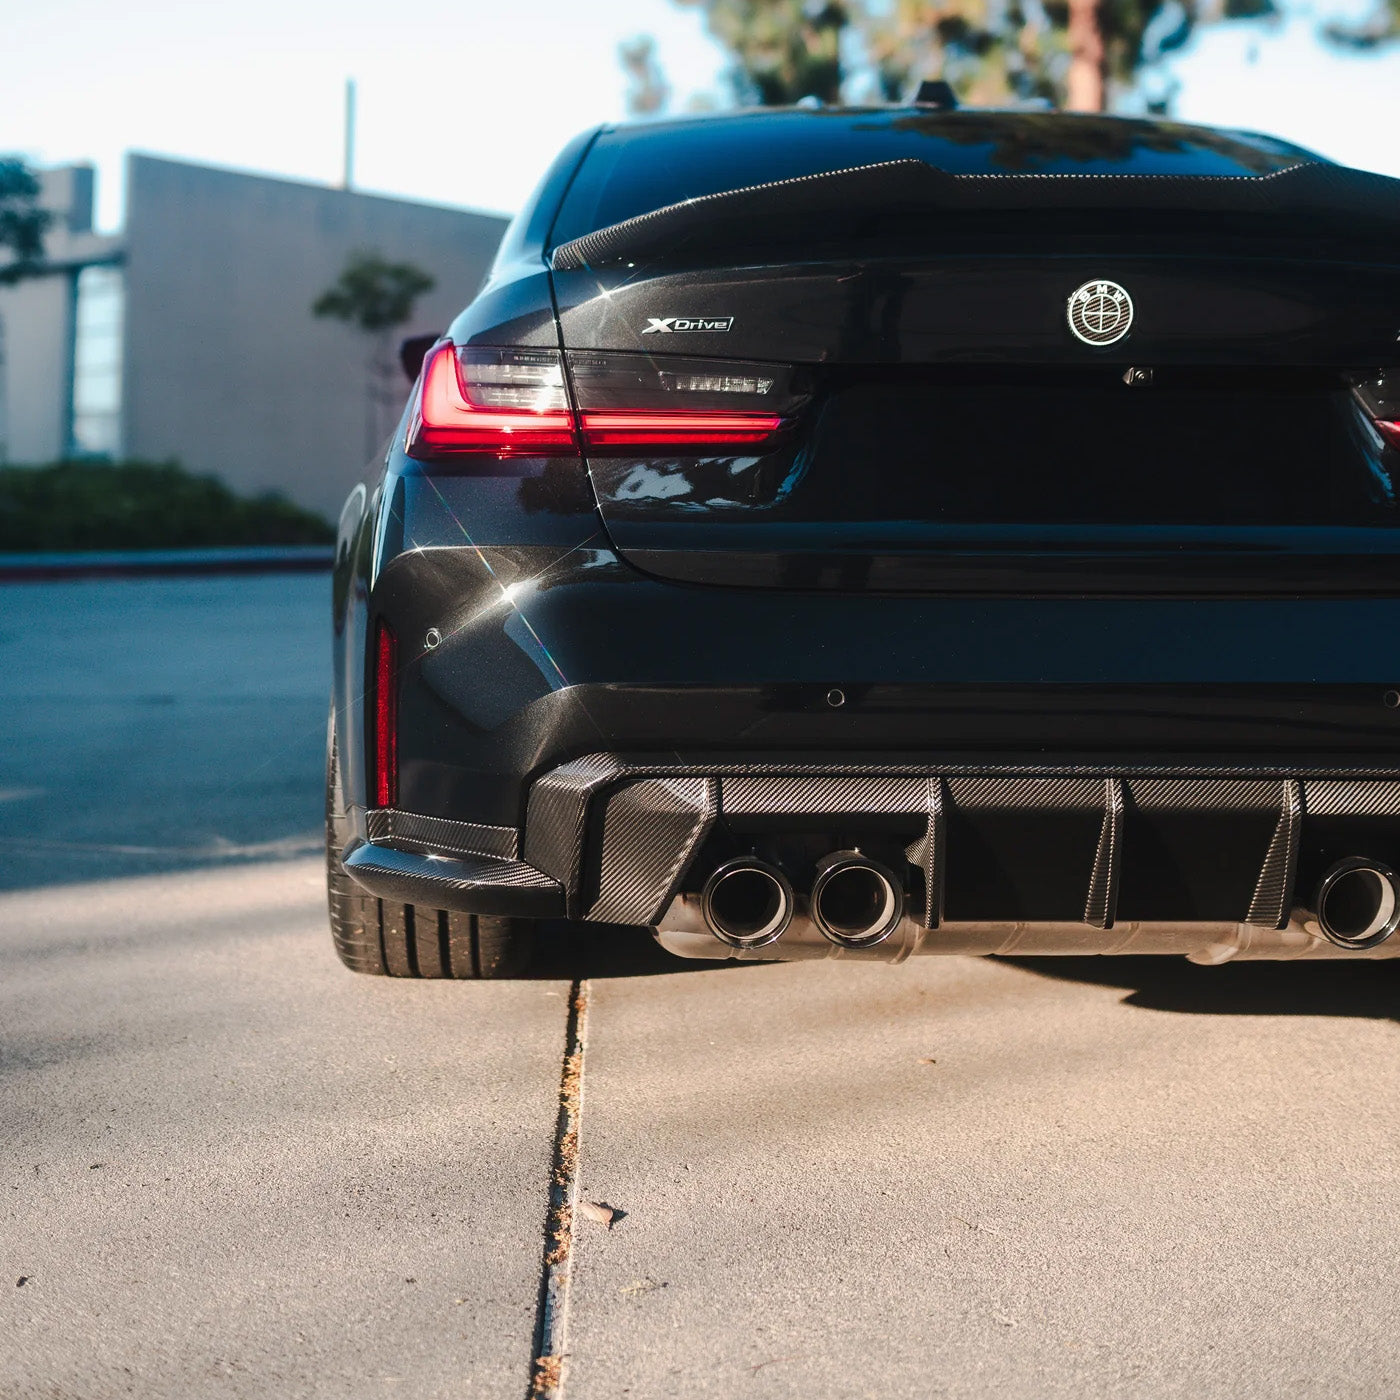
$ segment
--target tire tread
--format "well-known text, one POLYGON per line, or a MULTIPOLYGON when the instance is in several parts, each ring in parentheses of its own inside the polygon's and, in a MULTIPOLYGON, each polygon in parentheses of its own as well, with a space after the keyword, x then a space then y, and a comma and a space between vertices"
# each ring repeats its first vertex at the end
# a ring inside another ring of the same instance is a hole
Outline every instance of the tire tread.
POLYGON ((333 723, 328 742, 326 801, 326 868, 329 923, 336 954, 349 970, 368 975, 461 980, 518 976, 528 962, 533 943, 534 924, 532 920, 487 917, 381 900, 363 891, 346 873, 338 857, 350 835, 343 808, 333 723))

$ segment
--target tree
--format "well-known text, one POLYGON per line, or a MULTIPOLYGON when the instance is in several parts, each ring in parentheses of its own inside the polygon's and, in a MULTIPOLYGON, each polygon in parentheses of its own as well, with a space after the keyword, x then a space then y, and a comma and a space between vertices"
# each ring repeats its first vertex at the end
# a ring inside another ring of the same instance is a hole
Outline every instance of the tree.
POLYGON ((372 250, 352 254, 336 282, 317 298, 311 308, 313 315, 343 321, 371 338, 367 364, 365 450, 371 455, 382 441, 381 414, 396 409, 403 396, 397 392, 397 368, 390 353, 392 332, 411 318, 417 298, 434 287, 435 279, 412 264, 390 262, 372 250))
POLYGON ((843 78, 842 43, 852 22, 852 5, 845 0, 674 0, 677 4, 702 11, 707 31, 734 60, 727 78, 737 102, 771 106, 793 104, 807 98, 829 103, 839 102, 843 78))
MULTIPOLYGON (((1207 15, 1205 5, 1215 5, 1210 18, 1273 12, 1271 0, 998 0, 890 0, 889 5, 867 11, 864 27, 883 91, 890 100, 906 97, 920 78, 942 75, 969 103, 991 105, 1011 100, 1042 100, 1057 108, 1093 112, 1109 109, 1116 94, 1139 87, 1170 52, 1182 46, 1207 15)), ((1149 98, 1149 108, 1165 109, 1165 95, 1149 98)))
POLYGON ((19 157, 0 157, 0 251, 10 254, 0 262, 0 285, 11 285, 38 272, 42 266, 44 255, 44 235, 51 220, 51 213, 39 207, 40 183, 33 171, 19 157))
MULTIPOLYGON (((1279 13, 1275 0, 1068 0, 1062 39, 1068 55, 1063 87, 1056 104, 1072 111, 1104 112, 1114 106, 1114 98, 1139 86, 1145 75, 1157 69, 1168 54, 1185 45, 1199 26, 1227 19, 1262 19, 1279 13)), ((1163 112, 1169 106, 1170 96, 1165 93, 1148 102, 1149 109, 1163 112)))
MULTIPOLYGON (((908 98, 922 78, 944 77, 966 102, 990 105, 1011 100, 1055 99, 1067 59, 1049 11, 1035 0, 1013 0, 996 7, 983 0, 890 0, 889 5, 864 12, 860 28, 865 43, 864 56, 882 96, 891 102, 908 98)), ((1065 13, 1062 0, 1057 14, 1065 13)))
POLYGON ((368 333, 387 332, 410 319, 416 299, 436 284, 432 277, 409 263, 389 263, 375 251, 352 254, 335 284, 320 295, 312 307, 313 315, 343 320, 368 333))
MULTIPOLYGON (((730 84, 738 100, 776 106, 808 98, 834 103, 846 91, 875 90, 887 100, 907 99, 920 79, 944 77, 966 102, 987 104, 1039 98, 1071 111, 1104 111, 1159 70, 1165 57, 1185 44, 1199 26, 1225 19, 1260 19, 1278 14, 1280 0, 673 0, 678 5, 702 10, 707 30, 732 57, 730 84)), ((1376 0, 1372 15, 1354 23, 1322 25, 1322 39, 1342 47, 1371 48, 1400 39, 1400 0, 1376 0)), ((1171 97, 1165 88, 1148 96, 1149 110, 1166 111, 1171 97)))

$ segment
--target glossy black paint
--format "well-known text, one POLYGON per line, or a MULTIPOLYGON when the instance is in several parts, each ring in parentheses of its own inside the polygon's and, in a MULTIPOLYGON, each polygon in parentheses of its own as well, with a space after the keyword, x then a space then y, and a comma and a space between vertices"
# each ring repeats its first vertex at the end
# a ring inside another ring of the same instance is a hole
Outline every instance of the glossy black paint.
POLYGON ((509 825, 523 818, 524 779, 588 752, 605 751, 733 758, 844 756, 852 761, 1040 762, 1260 764, 1383 768, 1393 761, 1400 714, 1387 700, 1400 672, 1383 640, 1400 625, 1400 600, 895 597, 687 587, 645 578, 592 538, 577 545, 431 547, 399 556, 380 577, 375 598, 408 642, 440 629, 438 647, 406 646, 401 700, 400 803, 410 811, 509 825), (838 709, 826 699, 834 686, 846 697, 838 709))
MULTIPOLYGON (((368 626, 382 615, 400 636, 400 802, 408 811, 510 827, 522 822, 531 779, 570 758, 606 750, 704 761, 721 758, 1058 765, 1200 764, 1295 772, 1395 769, 1400 671, 1388 644, 1400 628, 1400 560, 1389 518, 1222 527, 1206 522, 971 527, 932 519, 889 471, 875 490, 855 482, 850 498, 794 490, 807 424, 756 456, 407 459, 399 436, 343 514, 336 572, 336 710, 347 795, 364 806, 368 626)), ((968 370, 1099 374, 1114 385, 1129 365, 1323 373, 1336 377, 1337 413, 1351 413, 1342 371, 1376 372, 1400 360, 1400 242, 1387 262, 1367 242, 1357 257, 1250 254, 1232 225, 1213 247, 1208 221, 1165 218, 1129 230, 982 209, 972 230, 918 254, 684 268, 613 265, 550 271, 551 226, 593 143, 629 138, 588 133, 566 152, 511 230, 488 286, 450 328, 457 343, 649 351, 807 366, 818 402, 836 374, 968 370), (1092 276, 1130 285, 1139 315, 1131 339, 1102 352, 1077 343, 1064 325, 1065 297, 1092 276), (729 335, 640 336, 649 316, 734 315, 729 335), (999 219, 1001 241, 973 247, 999 219)), ((1371 444, 1379 480, 1400 469, 1395 453, 1371 444)), ((767 117, 734 123, 753 142, 767 117)), ((987 433, 1014 431, 1010 414, 987 433)))
POLYGON ((826 375, 798 429, 761 456, 594 458, 590 474, 611 539, 630 564, 657 576, 713 585, 838 591, 1192 595, 1388 592, 1400 540, 1400 452, 1380 440, 1345 376, 1327 372, 1171 372, 1158 365, 1152 388, 1130 389, 1116 370, 1015 376, 980 368, 974 374, 826 375))
POLYGON ((1044 241, 1029 236, 1024 251, 951 251, 923 264, 849 261, 778 266, 767 264, 685 272, 587 269, 553 274, 564 338, 569 346, 734 357, 787 363, 900 365, 1108 365, 1330 366, 1340 369, 1390 364, 1396 357, 1400 264, 1332 263, 1263 257, 1188 256, 1164 239, 1153 255, 1074 249, 1047 258, 1044 241), (1081 283, 1107 277, 1131 288, 1138 313, 1131 336, 1106 350, 1091 350, 1073 337, 1065 323, 1065 300, 1081 283), (641 340, 649 317, 678 314, 699 317, 735 316, 734 328, 722 338, 704 333, 674 333, 663 346, 641 340))
POLYGON ((965 111, 951 114, 876 106, 862 109, 803 109, 662 122, 599 132, 588 161, 569 190, 553 232, 559 244, 667 206, 741 189, 896 161, 915 160, 950 176, 1075 176, 1234 177, 1270 175, 1317 157, 1271 137, 1166 122, 1078 115, 965 111))

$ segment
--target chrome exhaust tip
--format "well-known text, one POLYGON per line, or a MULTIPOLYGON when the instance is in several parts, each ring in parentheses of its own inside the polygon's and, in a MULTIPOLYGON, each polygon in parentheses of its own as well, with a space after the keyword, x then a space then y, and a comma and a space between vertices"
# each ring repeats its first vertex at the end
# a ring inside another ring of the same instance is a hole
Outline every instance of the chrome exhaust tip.
POLYGON ((702 911, 707 927, 721 942, 736 948, 757 948, 775 942, 787 928, 793 916, 795 903, 792 885, 780 870, 765 862, 749 858, 738 858, 722 864, 711 874, 702 891, 702 911))
POLYGON ((1338 860, 1324 875, 1318 887, 1314 903, 1318 924, 1324 936, 1336 946, 1357 951, 1372 948, 1387 940, 1400 926, 1400 884, 1394 871, 1382 863, 1359 857, 1338 860))
POLYGON ((829 854, 819 864, 810 899, 812 918, 823 935, 836 945, 852 948, 868 948, 883 941, 900 923, 904 910, 903 890, 889 870, 854 850, 829 854))

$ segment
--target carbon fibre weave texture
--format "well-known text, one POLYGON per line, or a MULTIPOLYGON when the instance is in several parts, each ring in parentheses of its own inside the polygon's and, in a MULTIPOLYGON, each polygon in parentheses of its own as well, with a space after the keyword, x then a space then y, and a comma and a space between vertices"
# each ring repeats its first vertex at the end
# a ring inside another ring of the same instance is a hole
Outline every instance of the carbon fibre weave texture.
POLYGON ((617 754, 595 753, 567 763, 554 772, 572 772, 581 765, 610 765, 607 771, 614 777, 673 776, 822 776, 826 775, 984 777, 1093 777, 1118 776, 1137 779, 1177 778, 1211 781, 1230 779, 1258 782, 1273 778, 1335 779, 1345 781, 1384 779, 1400 782, 1400 765, 1384 768, 1349 768, 1270 765, 1186 764, 1000 764, 950 763, 934 764, 774 762, 684 763, 648 754, 617 754))
POLYGON ((626 775, 626 767, 610 754, 592 754, 564 765, 542 776, 531 788, 528 804, 524 851, 527 861, 563 884, 572 897, 578 888, 583 844, 589 804, 594 793, 612 779, 626 775))
POLYGON ((896 207, 922 207, 930 213, 971 209, 1080 208, 1172 208, 1207 215, 1214 211, 1271 216, 1324 208, 1393 220, 1400 216, 1400 186, 1394 180, 1303 158, 1276 171, 1227 175, 1115 173, 950 173, 916 159, 895 159, 711 193, 643 213, 560 244, 551 254, 551 267, 562 273, 659 252, 701 230, 712 233, 717 226, 761 222, 777 217, 815 217, 856 204, 876 205, 892 197, 896 207))
POLYGON ((922 864, 925 883, 924 927, 934 929, 942 922, 946 863, 947 829, 945 783, 940 776, 925 777, 926 830, 922 864))
POLYGON ((1139 807, 1175 810, 1277 810, 1281 800, 1279 781, 1208 778, 1156 778, 1128 777, 1127 786, 1132 802, 1139 807))
POLYGON ((703 216, 706 209, 733 203, 736 199, 781 190, 840 182, 852 176, 902 167, 927 170, 925 163, 915 158, 875 163, 758 184, 701 196, 654 210, 594 231, 556 247, 551 256, 551 267, 557 272, 578 270, 623 255, 638 234, 663 231, 690 222, 698 215, 703 216))
POLYGON ((717 815, 904 814, 925 818, 925 836, 909 848, 925 879, 924 923, 938 926, 946 867, 946 827, 949 808, 1101 811, 1102 824, 1085 903, 1085 923, 1110 928, 1114 918, 1127 804, 1156 811, 1270 813, 1277 821, 1255 883, 1247 921, 1272 927, 1287 919, 1304 812, 1400 816, 1400 776, 1366 769, 1367 777, 1299 777, 1279 770, 1181 769, 1118 771, 1073 766, 1065 769, 899 769, 873 764, 824 770, 798 764, 784 770, 757 764, 714 765, 711 769, 592 754, 543 778, 530 796, 530 822, 542 817, 539 830, 527 830, 526 852, 539 868, 563 872, 578 891, 591 801, 602 788, 624 782, 602 804, 596 890, 587 918, 644 924, 659 916, 717 815))
POLYGON ((369 840, 378 844, 396 845, 407 849, 487 856, 499 859, 516 859, 519 854, 518 834, 514 829, 452 820, 387 808, 369 810, 366 814, 366 834, 369 840))
POLYGON ((1271 928, 1282 928, 1288 921, 1301 835, 1303 811, 1302 786, 1296 779, 1285 779, 1280 784, 1280 810, 1277 824, 1267 851, 1245 920, 1248 924, 1271 928))
MULTIPOLYGON (((486 887, 550 891, 558 888, 559 883, 529 864, 516 860, 501 860, 480 856, 464 855, 439 862, 433 872, 433 883, 447 889, 468 890, 486 887)), ((391 849, 361 846, 346 859, 346 866, 352 873, 377 870, 386 873, 399 873, 404 867, 394 858, 398 853, 391 849)), ((411 873, 419 873, 416 865, 411 873)))
POLYGON ((596 897, 585 916, 591 921, 650 924, 661 916, 686 865, 713 824, 718 808, 718 784, 709 778, 667 778, 636 781, 610 792, 601 810, 602 836, 596 897))
POLYGON ((1103 818, 1086 900, 1084 922, 1099 929, 1111 927, 1115 919, 1121 860, 1124 801, 1122 780, 1114 777, 1104 779, 1101 797, 1103 805, 1103 818))
POLYGON ((920 776, 845 774, 801 776, 775 774, 726 777, 721 779, 721 805, 725 815, 828 813, 917 813, 926 809, 927 780, 920 776))
POLYGON ((1400 782, 1309 779, 1303 783, 1303 804, 1307 814, 1315 816, 1350 815, 1400 816, 1400 782))
POLYGON ((945 780, 949 798, 955 807, 974 809, 1014 808, 1036 810, 1096 809, 1102 806, 1104 799, 1104 784, 1102 778, 992 777, 975 776, 971 777, 951 777, 945 780))

